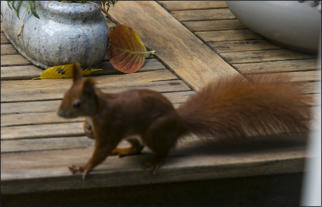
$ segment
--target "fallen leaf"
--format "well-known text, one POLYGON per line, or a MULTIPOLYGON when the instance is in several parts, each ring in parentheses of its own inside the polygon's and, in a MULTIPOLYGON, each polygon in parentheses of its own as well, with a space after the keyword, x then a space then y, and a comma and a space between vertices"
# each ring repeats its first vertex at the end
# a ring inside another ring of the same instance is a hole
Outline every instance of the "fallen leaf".
MULTIPOLYGON (((64 65, 60 65, 51 67, 43 71, 39 78, 34 78, 37 79, 57 79, 72 78, 73 64, 68 64, 64 65)), ((85 75, 89 75, 93 72, 103 70, 101 69, 83 69, 82 74, 85 75)))
POLYGON ((132 73, 137 71, 142 68, 144 64, 145 58, 151 54, 154 54, 154 51, 147 51, 141 39, 137 33, 131 28, 121 24, 118 24, 110 30, 109 35, 109 46, 106 53, 109 60, 113 67, 118 70, 124 73, 132 73))

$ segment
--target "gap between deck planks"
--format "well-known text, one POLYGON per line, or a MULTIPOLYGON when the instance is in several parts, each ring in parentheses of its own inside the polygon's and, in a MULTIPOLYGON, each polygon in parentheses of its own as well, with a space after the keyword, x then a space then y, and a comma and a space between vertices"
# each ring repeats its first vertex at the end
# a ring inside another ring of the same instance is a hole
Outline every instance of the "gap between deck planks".
POLYGON ((193 89, 197 90, 204 86, 209 81, 215 78, 237 74, 239 73, 235 70, 190 31, 172 16, 156 2, 150 1, 130 2, 123 2, 121 1, 112 8, 110 10, 110 15, 120 23, 123 23, 135 29, 139 34, 146 46, 155 50, 158 57, 165 63, 180 77, 190 85, 193 89))

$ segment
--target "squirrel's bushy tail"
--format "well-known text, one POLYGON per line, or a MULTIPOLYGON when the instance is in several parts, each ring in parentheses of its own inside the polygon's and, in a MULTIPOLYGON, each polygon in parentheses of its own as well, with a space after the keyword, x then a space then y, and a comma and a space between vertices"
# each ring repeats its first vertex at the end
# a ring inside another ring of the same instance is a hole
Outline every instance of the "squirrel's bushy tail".
POLYGON ((178 113, 182 118, 186 127, 190 132, 201 135, 212 135, 222 137, 233 137, 256 136, 269 135, 279 133, 308 132, 308 120, 310 117, 311 111, 307 104, 309 98, 302 93, 302 89, 282 76, 278 78, 266 75, 257 75, 248 81, 239 75, 238 76, 228 77, 211 83, 201 90, 192 96, 178 108, 178 113))

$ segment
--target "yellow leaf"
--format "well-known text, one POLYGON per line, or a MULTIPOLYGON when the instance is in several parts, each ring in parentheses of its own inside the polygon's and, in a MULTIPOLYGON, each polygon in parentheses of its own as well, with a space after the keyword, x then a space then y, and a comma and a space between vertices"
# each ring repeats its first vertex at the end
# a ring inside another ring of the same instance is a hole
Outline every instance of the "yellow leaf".
MULTIPOLYGON (((61 65, 55 66, 48 68, 44 71, 42 73, 39 78, 42 79, 57 79, 72 78, 73 64, 67 64, 65 65, 61 65)), ((103 70, 101 69, 83 69, 82 74, 86 76, 86 75, 90 75, 92 72, 103 70)))

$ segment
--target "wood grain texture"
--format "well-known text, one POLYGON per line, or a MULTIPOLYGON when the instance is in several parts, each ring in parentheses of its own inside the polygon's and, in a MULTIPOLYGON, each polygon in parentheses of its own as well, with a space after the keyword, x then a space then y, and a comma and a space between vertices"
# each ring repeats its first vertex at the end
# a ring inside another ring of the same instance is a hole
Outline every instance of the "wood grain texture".
POLYGON ((255 150, 236 152, 234 153, 232 148, 228 154, 221 150, 222 153, 213 153, 205 151, 200 153, 183 150, 174 151, 177 155, 171 155, 165 164, 159 171, 157 175, 152 175, 142 167, 142 163, 146 160, 149 153, 146 155, 126 157, 121 159, 114 156, 109 157, 88 176, 86 182, 82 182, 80 175, 72 176, 66 167, 72 164, 81 164, 85 162, 91 154, 92 147, 83 149, 51 150, 52 151, 16 153, 6 153, 2 155, 1 170, 2 168, 1 178, 2 182, 1 189, 3 194, 15 194, 25 192, 34 192, 69 189, 81 189, 97 187, 127 186, 145 184, 192 180, 197 180, 214 178, 235 177, 255 175, 265 175, 273 173, 292 172, 302 172, 304 165, 304 159, 306 156, 302 147, 298 148, 267 150, 262 153, 255 150))
POLYGON ((225 30, 241 29, 245 29, 245 27, 244 25, 240 23, 240 21, 236 19, 231 19, 233 20, 213 20, 193 21, 183 21, 182 23, 189 28, 190 31, 195 32, 206 31, 225 30))
POLYGON ((227 5, 225 1, 159 1, 160 4, 165 6, 167 9, 172 11, 177 10, 183 10, 202 9, 221 8, 227 8, 227 5))
POLYGON ((5 33, 1 33, 1 44, 8 44, 9 42, 5 35, 3 34, 5 33))
POLYGON ((17 54, 17 52, 14 47, 10 44, 1 44, 1 55, 8 55, 17 54))
POLYGON ((225 41, 209 42, 209 45, 216 51, 220 53, 225 52, 245 51, 265 50, 270 49, 277 49, 281 47, 277 46, 279 45, 273 44, 265 40, 239 40, 235 41, 225 41))
POLYGON ((262 37, 246 29, 241 29, 239 30, 232 30, 214 31, 196 32, 195 34, 197 35, 205 41, 209 42, 210 41, 227 41, 242 40, 246 40, 263 39, 262 37))
MULTIPOLYGON (((16 114, 27 113, 48 112, 52 112, 56 111, 60 103, 60 100, 54 100, 46 101, 35 101, 21 102, 5 103, 1 103, 1 115, 8 114, 16 114)), ((169 81, 156 81, 149 84, 138 85, 128 86, 120 89, 116 89, 113 87, 109 87, 103 90, 106 92, 110 91, 115 92, 115 90, 124 90, 132 88, 146 88, 157 91, 162 92, 179 92, 190 91, 190 89, 185 85, 183 81, 179 80, 171 80, 169 81)), ((59 98, 62 98, 63 90, 59 98)))
MULTIPOLYGON (((39 68, 32 65, 24 65, 20 66, 7 66, 1 67, 1 80, 22 80, 35 78, 39 77, 43 70, 39 68)), ((150 59, 146 59, 145 64, 140 70, 140 72, 147 71, 159 70, 166 69, 166 68, 161 62, 154 58, 150 59)), ((117 74, 121 74, 120 72, 113 68, 113 67, 109 62, 105 61, 104 61, 101 68, 104 70, 102 71, 98 71, 93 73, 93 75, 104 75, 117 74)))
POLYGON ((300 53, 285 49, 278 49, 274 50, 270 50, 252 51, 230 52, 221 53, 221 54, 230 64, 243 63, 260 62, 271 61, 287 60, 306 59, 311 59, 314 57, 313 56, 302 53, 300 53))
POLYGON ((236 19, 236 18, 228 8, 225 8, 221 9, 211 9, 193 10, 173 11, 172 14, 180 21, 185 21, 208 20, 232 19, 236 19))
POLYGON ((31 64, 29 61, 22 56, 17 54, 18 55, 1 55, 1 66, 20 65, 24 65, 31 64))
POLYGON ((2 153, 6 153, 10 152, 11 153, 36 151, 53 150, 75 149, 79 148, 83 148, 91 146, 94 142, 86 137, 84 136, 80 136, 82 137, 70 137, 48 138, 33 139, 13 140, 2 140, 1 143, 1 151, 2 153))
MULTIPOLYGON (((321 79, 321 71, 314 70, 316 71, 298 71, 292 72, 274 73, 273 73, 268 74, 273 77, 275 76, 276 77, 280 76, 281 74, 284 75, 288 76, 290 81, 297 81, 301 82, 306 81, 320 81, 321 79)), ((262 75, 262 73, 258 74, 259 73, 249 73, 244 75, 248 77, 253 77, 262 75)))
MULTIPOLYGON (((40 101, 55 100, 62 99, 63 95, 67 89, 58 88, 54 89, 50 89, 27 89, 24 91, 18 91, 13 94, 12 91, 5 91, 1 94, 3 99, 1 101, 5 103, 11 102, 24 101, 40 101)), ((121 87, 101 87, 103 92, 111 93, 120 92, 129 89, 149 89, 161 92, 172 92, 172 90, 185 91, 189 92, 191 89, 184 90, 188 88, 184 85, 179 85, 171 86, 172 82, 159 81, 161 82, 156 82, 150 85, 143 84, 139 85, 138 84, 126 87, 125 86, 121 87)))
POLYGON ((155 50, 158 57, 164 62, 178 75, 194 88, 197 90, 204 86, 206 82, 222 75, 238 74, 235 70, 220 57, 201 41, 191 32, 162 8, 160 5, 155 2, 150 1, 132 2, 118 2, 110 11, 111 16, 121 23, 123 23, 133 28, 139 34, 146 46, 155 50), (148 29, 145 25, 149 25, 148 29), (140 13, 140 15, 135 14, 140 13))
POLYGON ((268 62, 247 63, 235 64, 232 65, 237 68, 243 73, 259 73, 274 72, 295 71, 312 70, 317 69, 318 66, 317 59, 313 58, 312 59, 292 60, 287 60, 268 62))

